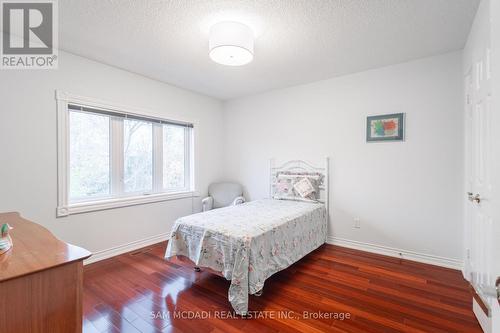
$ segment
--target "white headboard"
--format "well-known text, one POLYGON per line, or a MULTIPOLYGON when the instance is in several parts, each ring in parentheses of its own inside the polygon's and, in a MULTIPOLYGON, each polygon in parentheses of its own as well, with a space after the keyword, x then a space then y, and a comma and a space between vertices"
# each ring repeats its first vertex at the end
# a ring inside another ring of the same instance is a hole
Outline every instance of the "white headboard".
POLYGON ((279 172, 315 172, 323 174, 323 182, 320 186, 320 199, 319 201, 324 203, 328 214, 329 206, 329 157, 326 157, 324 165, 321 167, 315 166, 312 164, 303 160, 291 160, 284 163, 278 166, 275 165, 275 159, 271 158, 270 162, 269 189, 269 195, 272 199, 273 193, 273 180, 279 172))

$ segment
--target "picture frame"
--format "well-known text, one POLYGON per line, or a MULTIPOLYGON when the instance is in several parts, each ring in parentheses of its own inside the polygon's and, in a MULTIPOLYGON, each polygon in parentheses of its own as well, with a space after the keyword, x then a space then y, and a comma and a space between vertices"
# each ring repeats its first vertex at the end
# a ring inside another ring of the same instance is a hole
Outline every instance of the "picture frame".
POLYGON ((405 113, 396 113, 394 114, 390 114, 371 116, 367 116, 366 133, 366 142, 374 142, 397 141, 404 141, 405 137, 405 113))

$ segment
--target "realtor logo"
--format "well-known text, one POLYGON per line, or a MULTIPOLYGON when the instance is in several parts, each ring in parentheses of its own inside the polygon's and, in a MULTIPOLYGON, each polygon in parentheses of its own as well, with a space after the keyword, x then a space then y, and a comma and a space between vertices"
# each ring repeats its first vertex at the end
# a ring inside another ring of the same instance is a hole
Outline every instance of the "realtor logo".
POLYGON ((2 28, 1 57, 0 69, 53 69, 57 68, 58 53, 57 44, 57 2, 53 0, 39 1, 28 1, 2 0, 1 5, 2 28))

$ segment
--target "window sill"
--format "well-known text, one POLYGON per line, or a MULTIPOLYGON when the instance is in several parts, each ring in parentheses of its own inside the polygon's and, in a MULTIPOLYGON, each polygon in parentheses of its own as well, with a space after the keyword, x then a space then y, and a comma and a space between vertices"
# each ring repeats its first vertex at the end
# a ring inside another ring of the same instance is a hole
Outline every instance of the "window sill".
POLYGON ((117 198, 88 202, 71 204, 67 206, 63 206, 57 207, 57 217, 62 217, 70 215, 117 208, 152 203, 186 198, 199 197, 200 194, 196 191, 189 191, 185 192, 161 193, 146 195, 142 195, 123 198, 117 198))

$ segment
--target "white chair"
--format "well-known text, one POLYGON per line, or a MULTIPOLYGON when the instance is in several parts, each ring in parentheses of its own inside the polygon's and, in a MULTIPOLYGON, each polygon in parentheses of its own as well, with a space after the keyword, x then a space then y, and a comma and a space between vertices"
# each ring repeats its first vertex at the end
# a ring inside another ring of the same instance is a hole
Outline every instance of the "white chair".
POLYGON ((221 182, 219 183, 213 183, 209 185, 208 192, 208 196, 202 200, 202 207, 203 211, 213 210, 211 209, 219 208, 241 204, 245 202, 245 198, 243 196, 243 188, 240 184, 236 183, 228 182, 221 182))

